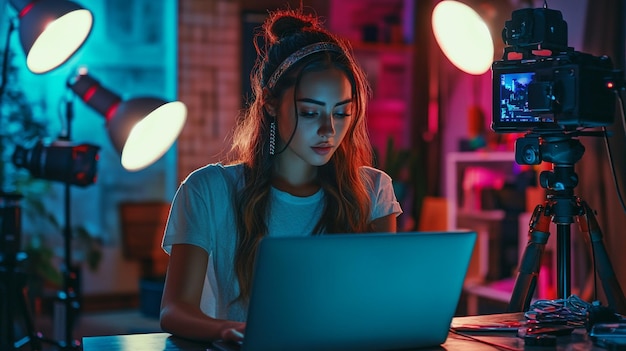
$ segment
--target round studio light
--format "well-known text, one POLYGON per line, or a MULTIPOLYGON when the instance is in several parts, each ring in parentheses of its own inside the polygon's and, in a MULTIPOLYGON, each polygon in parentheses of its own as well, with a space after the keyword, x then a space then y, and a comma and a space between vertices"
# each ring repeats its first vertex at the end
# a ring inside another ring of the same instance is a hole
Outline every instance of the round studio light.
POLYGON ((432 14, 432 27, 437 42, 445 55, 456 67, 469 74, 478 75, 485 73, 489 70, 493 61, 494 51, 493 41, 488 27, 479 14, 469 6, 460 2, 451 0, 444 0, 436 5, 432 14))
POLYGON ((185 104, 179 101, 167 102, 162 99, 154 97, 140 97, 124 100, 119 96, 103 86, 95 79, 88 74, 86 69, 81 69, 76 77, 68 81, 69 88, 73 91, 89 106, 106 119, 108 134, 113 146, 121 155, 121 164, 128 171, 138 171, 147 167, 157 161, 174 143, 182 130, 186 120, 187 110, 185 104))
MULTIPOLYGON (((150 112, 144 115, 131 129, 122 150, 121 159, 121 163, 124 168, 130 171, 138 171, 150 165, 162 157, 176 140, 182 129, 185 123, 187 112, 186 106, 182 102, 178 101, 166 103, 162 101, 155 99, 151 103, 150 98, 140 98, 126 102, 129 105, 134 104, 146 106, 157 104, 161 104, 150 112)), ((121 105, 120 110, 124 109, 121 105)))
POLYGON ((58 67, 68 60, 82 45, 90 34, 93 24, 93 14, 72 1, 60 0, 32 1, 16 0, 11 0, 11 4, 18 11, 20 42, 26 56, 27 67, 32 73, 40 74, 48 72, 58 67))

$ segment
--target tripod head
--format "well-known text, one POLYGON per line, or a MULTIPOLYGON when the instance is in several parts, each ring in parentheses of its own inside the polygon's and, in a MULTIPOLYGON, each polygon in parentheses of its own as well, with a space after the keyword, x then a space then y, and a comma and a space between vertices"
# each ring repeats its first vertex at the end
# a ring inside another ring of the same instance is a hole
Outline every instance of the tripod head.
POLYGON ((523 165, 537 165, 544 161, 563 166, 572 166, 582 158, 585 150, 584 146, 575 137, 583 135, 590 136, 601 136, 601 134, 592 132, 564 133, 550 133, 546 134, 529 132, 523 137, 517 140, 515 146, 515 157, 516 163, 523 165))
POLYGON ((552 164, 554 169, 547 171, 542 171, 539 176, 539 182, 542 188, 547 189, 547 199, 553 203, 553 222, 557 224, 569 224, 574 223, 573 217, 580 215, 577 198, 574 194, 574 189, 578 184, 578 176, 575 172, 574 166, 583 156, 585 149, 577 137, 581 135, 600 136, 600 133, 579 131, 575 133, 529 133, 515 142, 515 161, 521 165, 537 165, 544 161, 552 164))

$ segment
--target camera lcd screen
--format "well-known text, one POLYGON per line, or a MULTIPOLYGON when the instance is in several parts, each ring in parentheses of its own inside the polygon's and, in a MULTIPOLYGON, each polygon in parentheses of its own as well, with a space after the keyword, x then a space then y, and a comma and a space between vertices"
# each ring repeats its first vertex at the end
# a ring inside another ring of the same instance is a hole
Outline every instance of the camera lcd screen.
POLYGON ((554 118, 537 112, 550 112, 550 105, 549 101, 538 101, 546 99, 539 97, 536 91, 538 87, 536 82, 532 82, 536 72, 518 72, 516 73, 504 73, 500 75, 499 94, 499 108, 497 112, 499 115, 499 122, 506 123, 521 123, 554 122, 554 118))

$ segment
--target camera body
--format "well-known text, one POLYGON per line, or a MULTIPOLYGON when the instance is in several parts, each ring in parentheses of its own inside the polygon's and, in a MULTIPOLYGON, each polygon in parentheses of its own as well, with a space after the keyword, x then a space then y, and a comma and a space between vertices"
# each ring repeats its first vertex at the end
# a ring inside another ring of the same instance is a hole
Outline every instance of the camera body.
POLYGON ((606 56, 598 57, 574 51, 548 56, 533 56, 525 59, 496 61, 492 64, 493 84, 493 112, 492 129, 496 132, 556 132, 611 125, 614 121, 615 93, 612 88, 616 76, 611 60, 606 56))
POLYGON ((39 141, 31 150, 20 146, 16 147, 12 156, 12 160, 14 165, 21 168, 27 169, 34 177, 48 180, 65 182, 73 185, 82 186, 88 186, 96 182, 98 154, 100 148, 94 145, 88 144, 73 145, 67 141, 59 140, 49 145, 44 145, 39 141))
POLYGON ((532 48, 555 49, 561 51, 567 50, 568 31, 567 24, 564 20, 560 11, 546 8, 523 8, 513 12, 511 16, 511 20, 506 21, 502 33, 502 37, 503 41, 507 46, 517 48, 532 48))

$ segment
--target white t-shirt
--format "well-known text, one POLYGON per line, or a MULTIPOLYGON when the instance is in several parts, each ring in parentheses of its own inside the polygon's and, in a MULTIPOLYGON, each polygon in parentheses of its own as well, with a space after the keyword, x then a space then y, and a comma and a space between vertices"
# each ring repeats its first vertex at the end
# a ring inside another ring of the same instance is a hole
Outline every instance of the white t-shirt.
MULTIPOLYGON (((243 164, 234 165, 210 164, 191 173, 180 185, 173 200, 162 244, 165 251, 170 254, 172 245, 182 243, 196 245, 206 250, 209 255, 209 260, 200 307, 204 313, 215 318, 239 321, 245 321, 247 313, 247 306, 240 302, 232 303, 239 294, 239 287, 233 267, 237 230, 235 223, 234 198, 243 185, 243 164)), ((268 236, 312 236, 312 232, 320 217, 323 206, 323 189, 308 197, 298 197, 271 187, 270 213, 279 214, 271 216, 268 226, 268 236)), ((363 167, 362 174, 371 187, 368 191, 372 202, 371 207, 370 220, 393 214, 399 215, 402 211, 393 191, 391 178, 385 173, 375 168, 363 167)))

